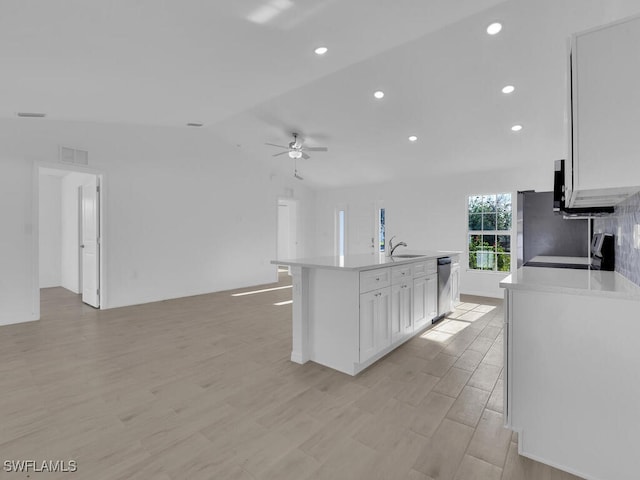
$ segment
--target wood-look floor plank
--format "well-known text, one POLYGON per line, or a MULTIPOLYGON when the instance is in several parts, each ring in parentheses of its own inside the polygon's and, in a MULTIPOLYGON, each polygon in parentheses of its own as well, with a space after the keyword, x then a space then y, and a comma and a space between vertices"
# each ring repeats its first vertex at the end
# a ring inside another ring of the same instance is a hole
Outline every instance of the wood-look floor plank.
MULTIPOLYGON (((41 321, 0 327, 0 450, 4 459, 76 459, 80 478, 112 480, 287 479, 393 479, 428 480, 484 478, 508 480, 570 479, 576 478, 517 455, 517 437, 502 428, 502 301, 469 296, 448 319, 411 340, 354 378, 310 362, 302 366, 291 362, 291 307, 273 305, 291 298, 291 288, 236 297, 229 291, 102 311, 81 304, 79 297, 61 288, 42 289, 41 321)), ((291 284, 286 274, 272 287, 291 284)), ((69 474, 51 474, 47 478, 68 478, 69 474)))

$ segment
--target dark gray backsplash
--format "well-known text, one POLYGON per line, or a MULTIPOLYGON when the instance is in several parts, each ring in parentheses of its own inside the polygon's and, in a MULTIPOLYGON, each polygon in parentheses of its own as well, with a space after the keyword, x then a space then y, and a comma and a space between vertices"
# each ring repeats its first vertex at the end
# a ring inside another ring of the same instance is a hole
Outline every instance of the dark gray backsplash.
POLYGON ((519 198, 519 202, 523 203, 522 209, 523 227, 523 259, 525 263, 538 255, 551 256, 588 257, 589 236, 587 219, 565 219, 553 212, 553 192, 523 192, 519 198))
POLYGON ((631 197, 621 204, 615 207, 615 212, 612 216, 597 218, 594 222, 594 232, 612 233, 616 235, 615 258, 615 267, 616 271, 638 285, 640 285, 640 250, 633 248, 633 230, 635 225, 640 223, 640 193, 631 197), (619 243, 618 235, 621 235, 621 246, 619 243))

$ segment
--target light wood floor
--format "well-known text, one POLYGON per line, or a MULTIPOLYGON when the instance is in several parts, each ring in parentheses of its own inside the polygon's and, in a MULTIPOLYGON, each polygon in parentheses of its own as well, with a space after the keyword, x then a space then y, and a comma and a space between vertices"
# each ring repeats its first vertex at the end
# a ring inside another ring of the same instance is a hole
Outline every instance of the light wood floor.
MULTIPOLYGON (((279 479, 349 479, 568 480, 577 478, 518 456, 516 438, 502 427, 502 309, 500 301, 468 297, 455 314, 421 337, 412 340, 358 376, 351 377, 311 363, 301 366, 290 362, 291 305, 272 305, 292 298, 290 288, 237 297, 225 292, 99 312, 81 304, 78 297, 60 288, 42 290, 42 319, 38 322, 0 327, 0 460, 76 460, 78 473, 30 473, 31 478, 123 479, 279 479)), ((0 471, 0 477, 19 479, 28 475, 0 471)))

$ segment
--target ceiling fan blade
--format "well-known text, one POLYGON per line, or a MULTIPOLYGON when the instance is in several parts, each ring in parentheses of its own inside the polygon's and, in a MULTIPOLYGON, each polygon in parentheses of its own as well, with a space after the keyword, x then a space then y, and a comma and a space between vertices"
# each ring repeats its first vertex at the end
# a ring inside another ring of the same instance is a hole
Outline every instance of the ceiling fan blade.
POLYGON ((309 159, 310 157, 310 156, 303 152, 301 152, 302 154, 302 158, 305 159, 309 159))
POLYGON ((288 149, 287 151, 285 151, 272 155, 274 157, 282 155, 287 154, 289 153, 288 149))
POLYGON ((265 145, 273 146, 281 148, 287 149, 290 147, 286 146, 278 145, 270 143, 265 143, 265 145))
POLYGON ((324 152, 328 151, 328 148, 326 147, 303 147, 303 150, 309 151, 313 151, 324 152))

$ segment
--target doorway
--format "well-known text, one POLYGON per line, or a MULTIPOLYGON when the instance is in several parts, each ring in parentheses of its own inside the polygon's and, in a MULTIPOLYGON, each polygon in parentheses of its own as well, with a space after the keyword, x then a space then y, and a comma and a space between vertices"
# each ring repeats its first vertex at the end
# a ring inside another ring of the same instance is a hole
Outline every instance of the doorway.
POLYGON ((76 170, 72 167, 51 165, 37 167, 37 213, 38 237, 37 246, 37 281, 36 304, 40 304, 41 288, 54 289, 76 295, 81 302, 95 308, 103 306, 102 269, 101 227, 102 223, 101 192, 102 175, 85 170, 76 170))

